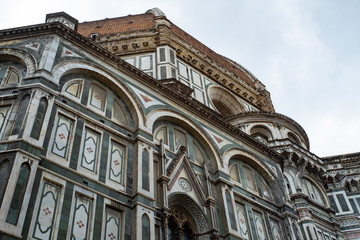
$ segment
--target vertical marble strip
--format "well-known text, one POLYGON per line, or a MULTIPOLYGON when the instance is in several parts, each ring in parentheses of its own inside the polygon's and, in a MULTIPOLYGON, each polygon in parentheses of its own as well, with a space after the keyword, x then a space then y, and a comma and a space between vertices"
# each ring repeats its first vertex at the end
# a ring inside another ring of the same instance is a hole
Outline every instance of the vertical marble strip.
POLYGON ((1 107, 0 110, 0 133, 2 132, 4 125, 6 117, 7 117, 8 111, 10 107, 6 106, 8 107, 1 107))

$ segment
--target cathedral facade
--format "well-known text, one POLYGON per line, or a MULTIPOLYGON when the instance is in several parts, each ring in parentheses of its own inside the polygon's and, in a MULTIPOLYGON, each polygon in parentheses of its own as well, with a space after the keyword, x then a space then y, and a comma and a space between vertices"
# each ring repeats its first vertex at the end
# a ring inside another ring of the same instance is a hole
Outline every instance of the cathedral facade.
POLYGON ((360 174, 359 170, 360 154, 341 155, 321 158, 309 151, 309 140, 303 128, 291 118, 275 112, 269 93, 261 82, 243 66, 216 53, 172 23, 159 9, 155 8, 143 14, 80 23, 74 18, 63 12, 48 14, 45 23, 0 31, 0 239, 104 239, 109 240, 128 239, 161 240, 183 239, 326 240, 360 239, 360 174))

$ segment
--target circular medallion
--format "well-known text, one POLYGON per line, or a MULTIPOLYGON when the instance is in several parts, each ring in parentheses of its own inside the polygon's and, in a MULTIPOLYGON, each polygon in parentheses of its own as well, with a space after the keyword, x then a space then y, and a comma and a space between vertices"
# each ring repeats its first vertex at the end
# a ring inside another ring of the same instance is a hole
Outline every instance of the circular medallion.
POLYGON ((178 184, 182 190, 186 192, 190 192, 192 189, 190 183, 187 179, 183 178, 179 178, 178 180, 178 184))

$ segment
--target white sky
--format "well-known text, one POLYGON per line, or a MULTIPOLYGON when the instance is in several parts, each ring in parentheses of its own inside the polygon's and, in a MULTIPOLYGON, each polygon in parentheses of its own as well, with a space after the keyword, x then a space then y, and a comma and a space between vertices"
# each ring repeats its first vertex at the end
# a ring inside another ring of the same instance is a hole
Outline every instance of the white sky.
POLYGON ((166 14, 168 19, 218 53, 228 57, 244 66, 266 85, 271 95, 276 111, 292 118, 304 128, 310 138, 310 150, 319 156, 325 156, 356 152, 360 152, 358 138, 360 134, 360 25, 360 1, 356 0, 227 0, 220 1, 210 0, 136 0, 86 1, 82 0, 44 1, 37 0, 29 1, 12 0, 2 2, 0 10, 0 29, 43 23, 47 13, 64 11, 80 21, 80 22, 143 13, 154 7, 158 7, 166 14))

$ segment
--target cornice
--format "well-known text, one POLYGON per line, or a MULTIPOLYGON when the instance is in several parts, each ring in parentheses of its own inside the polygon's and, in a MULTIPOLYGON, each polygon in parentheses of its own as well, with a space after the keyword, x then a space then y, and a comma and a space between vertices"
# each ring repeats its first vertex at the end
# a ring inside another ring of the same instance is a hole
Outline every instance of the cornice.
POLYGON ((302 137, 305 142, 306 147, 309 149, 310 147, 309 140, 307 135, 304 129, 295 120, 291 119, 291 118, 279 113, 271 112, 260 111, 258 112, 247 112, 238 114, 227 118, 226 120, 230 123, 238 125, 257 121, 276 123, 274 124, 280 125, 279 119, 280 120, 281 120, 284 126, 286 126, 297 133, 302 137))
POLYGON ((83 48, 92 53, 109 65, 119 69, 129 76, 133 77, 154 91, 164 94, 176 103, 181 103, 183 107, 191 112, 196 114, 205 120, 231 136, 238 138, 259 151, 267 155, 277 162, 281 161, 284 157, 275 151, 263 144, 255 140, 238 128, 230 124, 219 115, 212 110, 196 100, 190 97, 185 97, 171 89, 157 80, 113 54, 87 38, 74 31, 62 24, 57 22, 53 22, 49 23, 41 24, 5 30, 0 31, 1 41, 7 41, 11 40, 44 35, 56 34, 71 42, 81 48, 83 48))

